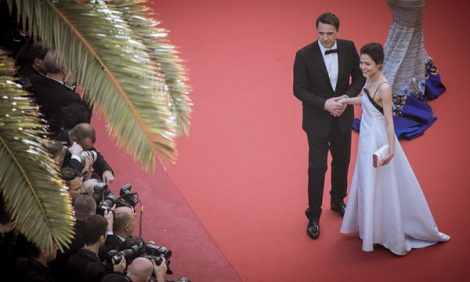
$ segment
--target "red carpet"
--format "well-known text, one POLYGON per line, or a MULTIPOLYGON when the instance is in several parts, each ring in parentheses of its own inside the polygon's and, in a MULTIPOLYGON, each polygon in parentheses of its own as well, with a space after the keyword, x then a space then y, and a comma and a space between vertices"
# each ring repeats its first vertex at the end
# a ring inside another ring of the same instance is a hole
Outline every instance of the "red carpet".
MULTIPOLYGON (((97 147, 111 164, 116 175, 116 180, 110 187, 117 196, 119 192, 119 187, 126 183, 132 183, 132 191, 138 192, 139 198, 143 206, 142 227, 142 238, 146 241, 153 241, 160 246, 164 246, 172 250, 171 267, 175 274, 167 278, 177 279, 182 276, 186 276, 196 281, 224 281, 226 277, 228 281, 239 281, 239 277, 215 244, 194 213, 161 166, 158 166, 157 171, 153 174, 143 172, 133 160, 114 145, 114 141, 106 137, 104 122, 100 117, 99 113, 95 113, 92 122, 97 132, 97 147)), ((135 229, 135 235, 139 235, 140 211, 135 229)), ((135 207, 140 210, 140 204, 135 207)))
MULTIPOLYGON (((327 9, 337 14, 341 21, 339 37, 353 39, 358 47, 367 42, 385 40, 391 17, 385 2, 369 0, 353 1, 300 1, 217 1, 161 0, 154 3, 163 27, 171 29, 170 39, 180 50, 188 66, 193 100, 195 104, 190 137, 179 140, 179 157, 176 165, 168 168, 171 179, 162 170, 153 175, 141 173, 137 165, 122 153, 109 146, 112 141, 101 135, 98 146, 115 167, 119 184, 130 181, 143 197, 146 210, 144 217, 144 239, 154 239, 174 249, 173 268, 178 276, 187 275, 195 281, 378 281, 465 281, 469 279, 470 244, 470 216, 466 208, 470 193, 466 182, 470 117, 467 110, 470 100, 466 86, 470 41, 466 30, 469 4, 465 1, 426 1, 424 26, 426 47, 440 71, 448 91, 431 104, 438 121, 418 140, 402 143, 422 187, 440 230, 452 236, 451 242, 411 252, 407 257, 397 257, 382 249, 367 254, 360 250, 361 241, 354 236, 344 236, 339 233, 341 219, 326 208, 321 221, 322 235, 318 241, 311 241, 305 234, 306 220, 303 213, 306 206, 307 156, 306 138, 301 128, 301 105, 292 95, 292 67, 295 51, 315 39, 315 17, 327 9)), ((95 120, 94 125, 103 133, 103 121, 95 120)), ((357 144, 357 134, 353 135, 353 149, 357 144)))

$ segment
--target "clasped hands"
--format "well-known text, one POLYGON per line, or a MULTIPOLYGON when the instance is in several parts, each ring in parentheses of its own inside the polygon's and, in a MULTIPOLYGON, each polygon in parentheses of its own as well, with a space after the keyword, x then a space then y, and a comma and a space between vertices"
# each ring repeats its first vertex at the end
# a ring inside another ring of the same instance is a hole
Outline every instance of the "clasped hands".
POLYGON ((327 99, 324 106, 324 109, 329 112, 332 116, 337 117, 341 116, 345 109, 346 109, 347 105, 348 104, 344 103, 347 98, 350 98, 346 95, 341 95, 343 96, 334 97, 327 99))

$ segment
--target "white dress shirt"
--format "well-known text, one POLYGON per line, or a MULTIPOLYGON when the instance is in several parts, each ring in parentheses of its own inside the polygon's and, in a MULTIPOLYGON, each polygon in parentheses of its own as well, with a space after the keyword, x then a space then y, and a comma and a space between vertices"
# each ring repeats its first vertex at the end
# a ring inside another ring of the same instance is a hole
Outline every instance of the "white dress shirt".
POLYGON ((333 91, 334 89, 335 91, 338 78, 338 53, 334 53, 326 55, 325 56, 325 51, 332 49, 337 49, 337 42, 334 43, 333 47, 328 49, 326 48, 318 41, 318 42, 323 58, 328 74, 333 91))

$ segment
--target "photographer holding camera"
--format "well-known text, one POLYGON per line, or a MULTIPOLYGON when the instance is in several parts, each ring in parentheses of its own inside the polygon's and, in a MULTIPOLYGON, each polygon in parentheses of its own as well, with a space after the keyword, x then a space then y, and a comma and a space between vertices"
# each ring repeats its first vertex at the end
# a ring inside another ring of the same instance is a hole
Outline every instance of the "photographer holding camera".
MULTIPOLYGON (((68 248, 68 251, 72 254, 78 252, 80 248, 84 247, 83 234, 82 227, 85 220, 91 216, 95 215, 96 209, 96 204, 92 196, 88 195, 79 195, 76 199, 73 205, 74 214, 75 220, 74 228, 75 232, 75 235, 71 243, 68 248)), ((109 221, 108 224, 109 227, 109 221)))
POLYGON ((132 261, 127 270, 127 274, 125 276, 121 274, 115 273, 106 275, 101 282, 130 282, 128 281, 137 282, 145 282, 152 281, 154 275, 157 282, 165 282, 166 265, 167 264, 163 263, 158 266, 151 260, 143 257, 138 257, 132 261))
POLYGON ((72 166, 72 160, 79 161, 82 166, 80 171, 86 168, 86 164, 92 160, 92 165, 93 171, 97 173, 97 177, 104 182, 108 184, 114 181, 114 175, 111 167, 105 160, 101 154, 93 147, 96 140, 95 132, 92 126, 86 123, 81 123, 70 129, 69 136, 69 150, 70 154, 66 158, 66 162, 70 162, 70 165, 64 164, 64 166, 72 166))
MULTIPOLYGON (((108 223, 105 218, 99 215, 92 215, 83 221, 82 228, 82 236, 84 243, 84 247, 75 254, 71 256, 68 262, 68 269, 70 273, 69 279, 72 281, 76 281, 99 282, 107 273, 106 267, 100 260, 98 256, 98 252, 101 246, 103 246, 105 242, 108 223)), ((124 273, 125 269, 125 260, 122 259, 118 262, 113 262, 113 271, 124 273)))
POLYGON ((83 178, 80 172, 77 172, 74 168, 70 167, 65 167, 61 169, 61 176, 64 181, 65 181, 68 188, 69 196, 74 204, 75 200, 80 194, 85 192, 83 186, 83 178))
POLYGON ((107 253, 111 250, 119 250, 121 246, 124 241, 132 236, 134 231, 136 216, 133 208, 123 206, 114 209, 113 232, 108 232, 106 239, 106 243, 100 251, 100 257, 107 253))
POLYGON ((71 242, 69 246, 58 252, 56 260, 50 264, 51 270, 56 281, 66 281, 68 276, 67 269, 67 264, 68 260, 71 256, 79 251, 84 245, 82 233, 82 229, 83 221, 89 217, 95 214, 96 208, 96 204, 93 198, 89 195, 80 195, 74 200, 73 206, 75 221, 74 228, 75 232, 71 242))
MULTIPOLYGON (((69 246, 58 252, 57 259, 51 263, 51 269, 56 280, 57 281, 66 281, 68 276, 67 269, 67 264, 70 257, 77 252, 84 246, 83 231, 83 222, 88 218, 96 214, 96 203, 92 196, 81 194, 74 200, 73 207, 75 222, 74 227, 75 233, 69 246)), ((107 230, 112 232, 113 218, 112 211, 104 215, 107 222, 107 230)))

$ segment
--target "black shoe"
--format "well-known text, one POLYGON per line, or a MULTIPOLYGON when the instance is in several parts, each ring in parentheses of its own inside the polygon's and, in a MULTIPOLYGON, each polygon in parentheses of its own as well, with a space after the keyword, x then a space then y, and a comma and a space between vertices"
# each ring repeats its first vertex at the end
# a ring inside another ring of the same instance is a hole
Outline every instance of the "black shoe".
POLYGON ((320 234, 319 220, 309 220, 309 222, 307 226, 307 234, 311 239, 315 240, 319 238, 320 234))
POLYGON ((343 201, 337 202, 332 201, 331 200, 330 205, 331 210, 337 213, 342 217, 344 217, 345 210, 346 206, 343 201))
POLYGON ((306 218, 310 220, 310 216, 311 212, 310 208, 307 208, 305 211, 305 216, 308 217, 306 218))

